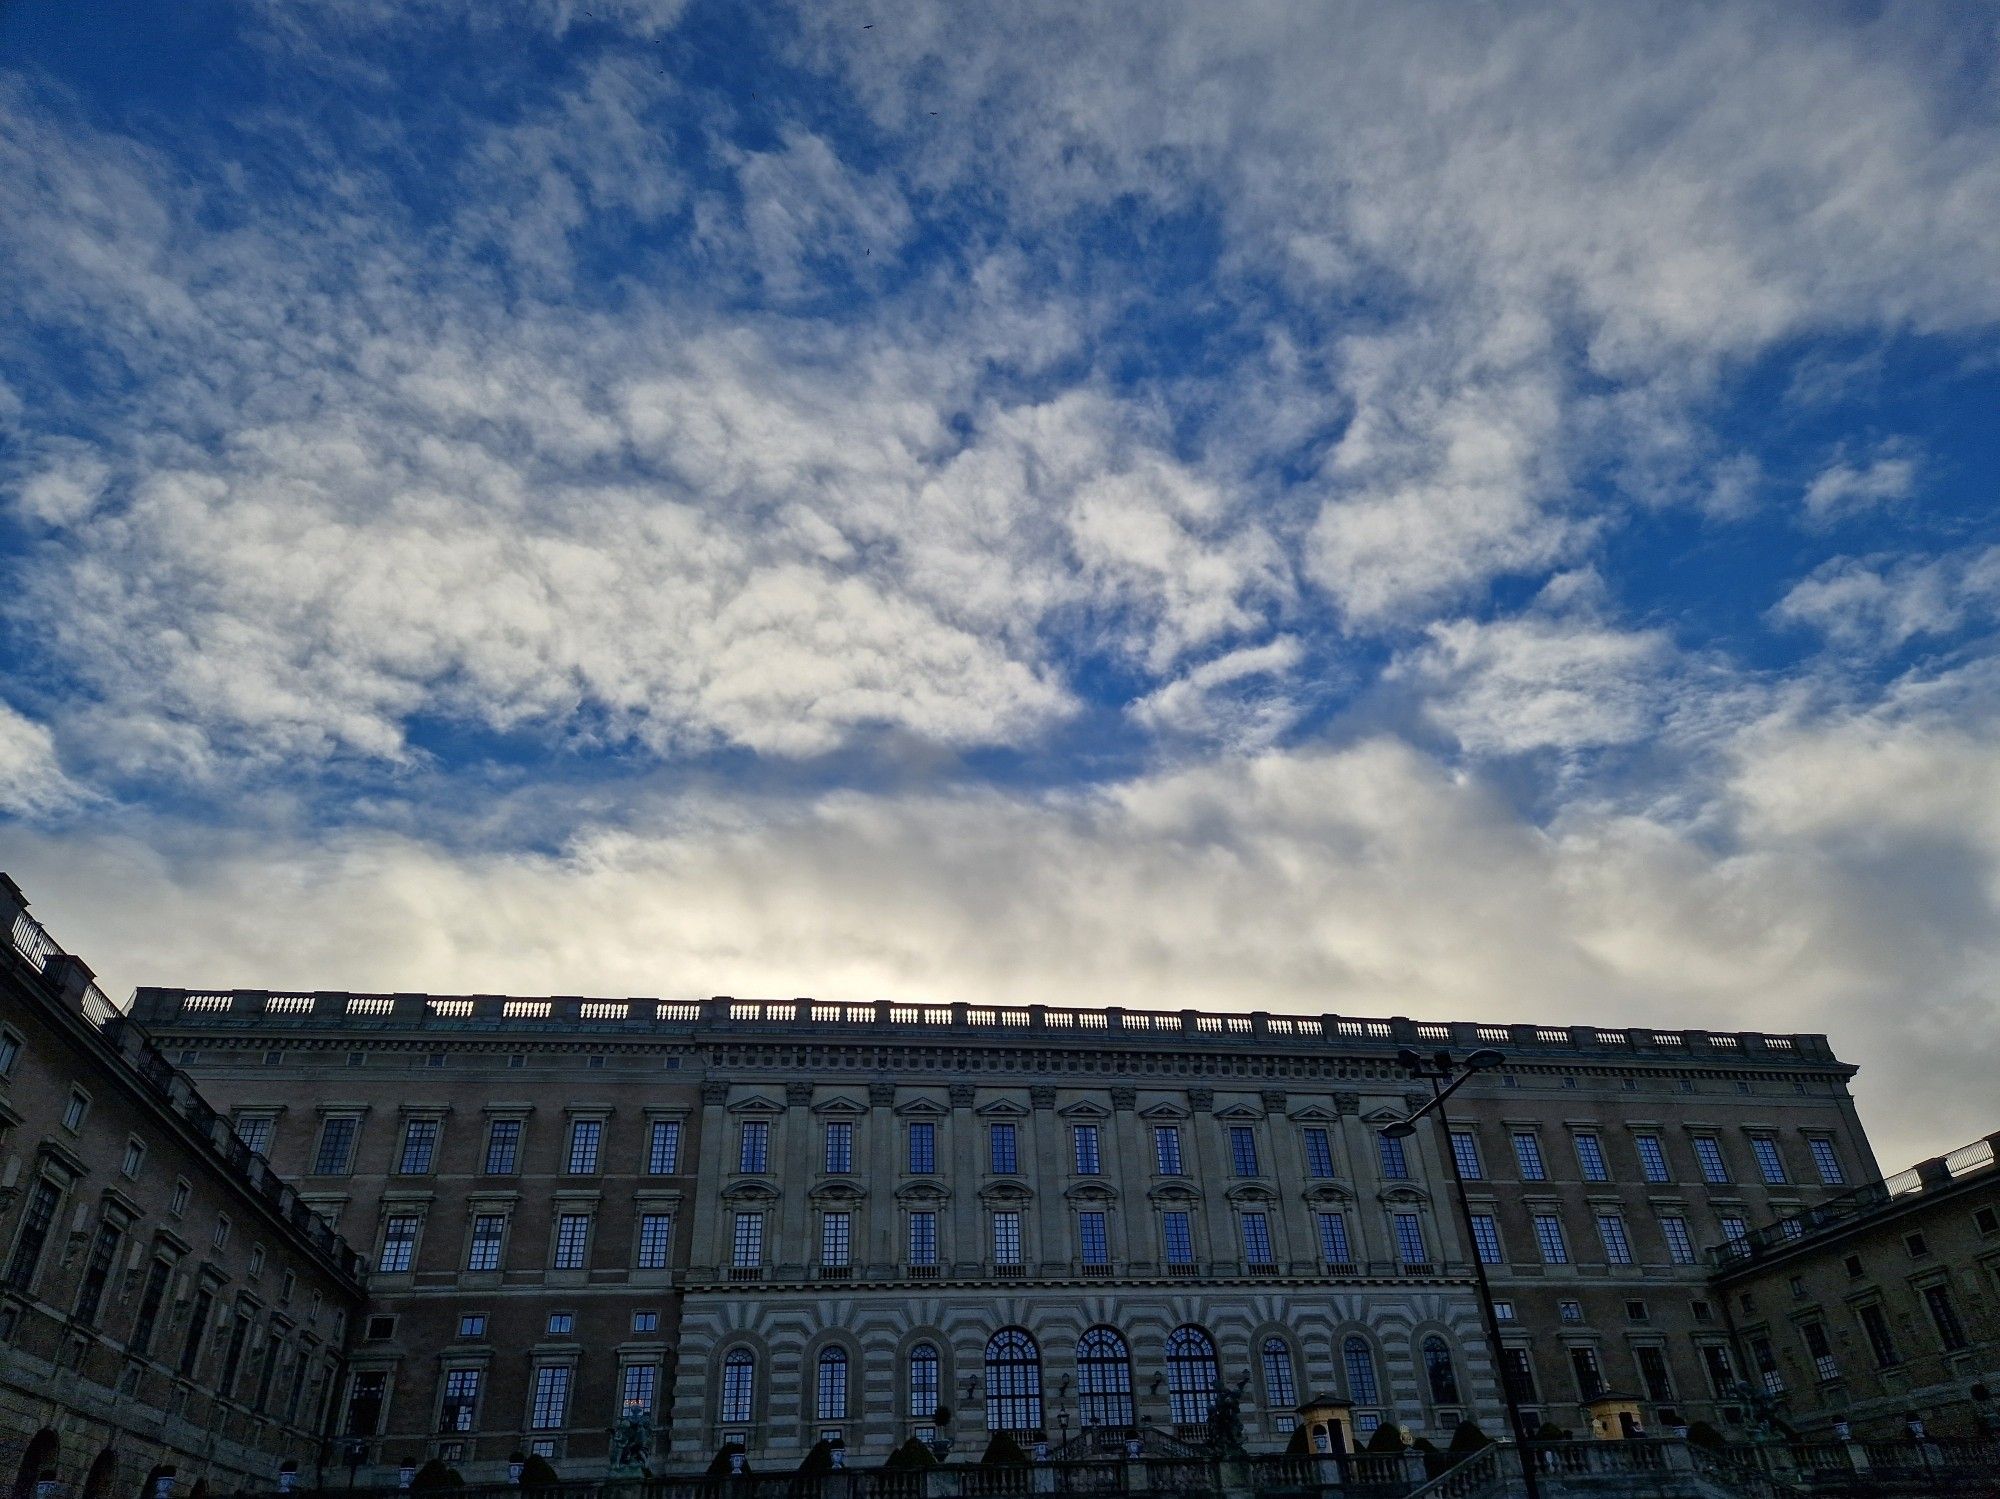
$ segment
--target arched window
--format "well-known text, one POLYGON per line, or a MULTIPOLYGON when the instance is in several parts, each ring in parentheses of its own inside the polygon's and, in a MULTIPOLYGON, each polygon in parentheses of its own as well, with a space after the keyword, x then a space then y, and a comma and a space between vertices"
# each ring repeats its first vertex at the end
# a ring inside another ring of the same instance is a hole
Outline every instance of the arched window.
POLYGON ((845 1350, 838 1346, 829 1346, 821 1351, 818 1361, 817 1400, 817 1419, 823 1421, 844 1420, 847 1414, 848 1392, 848 1358, 845 1350))
POLYGON ((1038 1347, 1030 1335, 1020 1328, 1006 1328, 995 1334, 985 1348, 986 1417, 989 1430, 1023 1432, 1042 1428, 1042 1381, 1038 1347))
POLYGON ((1213 1341, 1202 1329, 1188 1324, 1173 1331, 1166 1340, 1166 1371, 1172 1421, 1179 1426, 1204 1423, 1209 1419, 1220 1379, 1213 1341))
POLYGON ((1293 1362, 1289 1347, 1281 1337, 1271 1336, 1262 1344, 1261 1357, 1267 1408, 1276 1413, 1288 1412, 1298 1405, 1293 1362))
POLYGON ((1077 1355, 1078 1365, 1080 1421, 1083 1427, 1130 1427, 1135 1423, 1129 1348, 1120 1334, 1112 1328, 1099 1326, 1087 1330, 1078 1343, 1077 1355))
POLYGON ((1351 1335, 1344 1341, 1343 1358, 1348 1384, 1348 1398, 1357 1405, 1371 1405, 1380 1402, 1379 1388, 1372 1351, 1367 1340, 1359 1335, 1351 1335))
POLYGON ((724 1359, 719 1418, 724 1423, 748 1422, 752 1417, 752 1399, 754 1380, 754 1357, 748 1349, 738 1348, 731 1351, 724 1359))
POLYGON ((1461 1399, 1449 1347, 1441 1336, 1431 1335, 1422 1340, 1421 1350, 1432 1399, 1439 1404, 1456 1404, 1461 1399))
POLYGON ((910 1351, 908 1374, 909 1396, 908 1415, 924 1422, 930 1422, 941 1405, 941 1361, 938 1349, 930 1343, 920 1343, 910 1351))

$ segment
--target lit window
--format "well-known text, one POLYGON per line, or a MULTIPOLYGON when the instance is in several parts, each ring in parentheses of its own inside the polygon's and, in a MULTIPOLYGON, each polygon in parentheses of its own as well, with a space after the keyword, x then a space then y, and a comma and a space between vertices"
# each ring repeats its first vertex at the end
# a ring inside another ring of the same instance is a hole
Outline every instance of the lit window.
POLYGON ((1531 1132, 1516 1132, 1511 1136, 1521 1179, 1528 1181, 1541 1181, 1546 1179, 1546 1169, 1537 1137, 1531 1132))
POLYGON ((1495 1319, 1499 1321, 1510 1321, 1515 1320, 1515 1307, 1511 1301, 1494 1301, 1493 1306, 1495 1319))
POLYGON ((238 1136, 251 1152, 268 1157, 275 1126, 275 1118, 268 1114, 246 1114, 237 1116, 233 1124, 238 1136))
POLYGON ((1718 1140, 1710 1136, 1694 1136, 1692 1142, 1704 1182, 1712 1184, 1727 1184, 1731 1179, 1718 1140))
POLYGON ((577 1213, 566 1213, 559 1216, 557 1227, 556 1246, 552 1269, 561 1270, 580 1270, 585 1267, 587 1246, 591 1219, 589 1214, 577 1213))
POLYGON ((574 1312, 555 1312, 548 1315, 546 1323, 546 1334, 553 1336, 568 1336, 574 1334, 574 1312))
POLYGON ((1352 1256, 1344 1214, 1337 1212, 1320 1212, 1315 1215, 1315 1223, 1322 1261, 1332 1264, 1351 1264, 1352 1256))
POLYGON ((512 1174, 517 1170, 523 1123, 518 1120, 495 1120, 489 1126, 484 1166, 485 1173, 491 1175, 512 1174))
POLYGON ((989 1170, 995 1174, 1012 1174, 1018 1170, 1017 1129, 1013 1123, 995 1123, 989 1126, 989 1170))
POLYGON ((468 1271, 493 1271, 499 1269, 507 1218, 497 1214, 481 1214, 474 1217, 467 1264, 468 1271))
POLYGON ((464 1314, 458 1320, 458 1336, 462 1338, 481 1338, 485 1336, 487 1324, 486 1314, 464 1314))
POLYGON ((1568 1249, 1560 1218, 1554 1214, 1537 1213, 1533 1215, 1533 1223, 1539 1249, 1544 1262, 1553 1265, 1567 1264, 1569 1260, 1568 1249))
POLYGON ((822 1216, 822 1227, 820 1257, 822 1265, 835 1268, 846 1267, 850 1264, 851 1242, 851 1215, 847 1212, 825 1212, 822 1216))
POLYGON ((1405 1266, 1428 1263, 1429 1257, 1426 1249, 1420 1216, 1414 1213, 1395 1213, 1393 1217, 1394 1232, 1400 1260, 1405 1266))
POLYGON ((1258 1153, 1254 1131, 1250 1126, 1232 1126, 1229 1130, 1232 1166, 1234 1174, 1239 1177, 1256 1177, 1259 1173, 1258 1153))
POLYGON ((765 1121, 744 1121, 739 1128, 739 1158, 738 1171, 742 1173, 761 1174, 769 1170, 769 1152, 770 1124, 765 1121))
POLYGON ((427 1174, 433 1167, 439 1131, 439 1122, 431 1120, 412 1120, 406 1124, 398 1168, 399 1174, 427 1174))
POLYGON ((937 1264, 938 1247, 937 1216, 935 1211, 924 1210, 910 1212, 908 1221, 909 1251, 909 1263, 914 1266, 933 1266, 937 1264))
POLYGON ((1845 1173, 1832 1140, 1822 1137, 1813 1137, 1808 1140, 1809 1150, 1823 1185, 1844 1185, 1846 1180, 1845 1173))
POLYGON ((1739 1247, 1746 1246, 1749 1238, 1749 1226, 1747 1220, 1739 1215, 1731 1214, 1720 1215, 1719 1223, 1725 1238, 1731 1245, 1739 1247))
POLYGON ((668 1267, 673 1228, 673 1216, 667 1213, 647 1213, 641 1216, 639 1233, 637 1267, 641 1269, 663 1269, 668 1267))
POLYGON ((1695 1264, 1698 1258, 1689 1227, 1685 1219, 1680 1216, 1662 1216, 1661 1224, 1672 1262, 1678 1264, 1695 1264))
POLYGON ((1293 1359, 1289 1348, 1282 1338, 1270 1337, 1264 1341, 1260 1354, 1268 1411, 1281 1412, 1290 1410, 1298 1404, 1293 1359))
POLYGON ((621 1408, 624 1412, 638 1414, 651 1413, 654 1407, 657 1382, 657 1366, 652 1364, 631 1364, 624 1367, 621 1383, 621 1408))
POLYGON ((1039 1349, 1031 1336, 1020 1328, 1004 1328, 993 1336, 986 1346, 984 1362, 985 1375, 986 1423, 989 1431, 1032 1432, 1043 1427, 1042 1385, 1039 1349))
POLYGON ((1163 1175, 1184 1175, 1180 1128, 1173 1125, 1155 1126, 1154 1135, 1157 1173, 1163 1175))
POLYGON ((817 1420, 843 1420, 847 1417, 848 1395, 848 1358, 845 1350, 836 1346, 823 1349, 818 1357, 817 1398, 817 1420))
POLYGON ((566 1425, 572 1371, 568 1366, 547 1365, 537 1368, 531 1412, 530 1428, 534 1430, 559 1430, 566 1425))
POLYGON ((754 1381, 754 1357, 749 1351, 739 1348, 731 1351, 724 1359, 719 1414, 721 1422, 746 1422, 751 1419, 754 1381))
POLYGON ((1455 1163, 1460 1174, 1464 1179, 1471 1180, 1483 1179, 1484 1172, 1475 1135, 1469 1131, 1454 1130, 1449 1134, 1455 1163))
POLYGON ((1177 1425, 1197 1425, 1207 1421, 1215 1403, 1219 1382, 1219 1368, 1213 1342, 1202 1328, 1188 1325, 1176 1329, 1168 1335, 1165 1346, 1165 1362, 1171 1419, 1177 1425))
POLYGON ((1474 1214, 1471 1219, 1474 1239, 1480 1262, 1488 1264, 1497 1264, 1504 1261, 1496 1218, 1490 1214, 1474 1214))
POLYGON ((930 1174, 936 1171, 936 1129, 934 1123, 926 1121, 911 1122, 908 1127, 907 1144, 908 1171, 913 1174, 930 1174))
POLYGON ((1022 1246, 1021 1231, 1021 1214, 1013 1211, 1000 1211, 993 1214, 992 1226, 995 1263, 1001 1265, 1017 1265, 1021 1263, 1022 1246))
POLYGON ((1079 1245, 1083 1264, 1101 1267, 1109 1263, 1108 1248, 1107 1216, 1102 1210, 1083 1210, 1078 1213, 1079 1245))
POLYGON ((1307 1127, 1303 1132, 1308 1177, 1315 1179, 1331 1179, 1335 1174, 1334 1163, 1329 1132, 1324 1127, 1307 1127))
POLYGON ((1752 1150, 1764 1184, 1784 1184, 1789 1180, 1776 1142, 1772 1137, 1759 1135, 1751 1137, 1752 1150))
POLYGON ((1077 1354, 1080 1418, 1084 1427, 1123 1429, 1134 1424, 1129 1348, 1121 1335, 1110 1327, 1093 1327, 1078 1340, 1077 1354))
POLYGON ((591 1119, 573 1121, 566 1169, 569 1174, 584 1175, 596 1173, 603 1130, 603 1121, 591 1119))
POLYGON ((1259 1212, 1245 1212, 1240 1215, 1241 1233, 1245 1260, 1253 1266, 1271 1265, 1275 1261, 1267 1213, 1259 1212))
POLYGON ((1410 1176, 1403 1139, 1378 1133, 1378 1145, 1382 1177, 1393 1180, 1406 1179, 1410 1176))
POLYGON ((1095 1175, 1101 1173, 1101 1161, 1099 1127, 1094 1124, 1078 1124, 1072 1129, 1074 1169, 1077 1175, 1095 1175))
POLYGON ((412 1267, 419 1220, 415 1215, 394 1215, 385 1220, 382 1249, 378 1269, 385 1273, 407 1273, 412 1267))
POLYGON ((1598 1214, 1596 1220, 1598 1231, 1606 1253, 1608 1263, 1618 1265, 1632 1264, 1632 1251, 1622 1217, 1616 1214, 1598 1214))
POLYGON ((671 1175, 677 1173, 681 1128, 678 1121, 653 1121, 650 1130, 648 1160, 648 1173, 654 1175, 671 1175))
POLYGON ((830 1174, 852 1173, 854 1128, 851 1122, 835 1121, 825 1124, 823 1143, 823 1171, 830 1174))
POLYGON ((1366 1339, 1358 1335, 1351 1335, 1343 1343, 1343 1363, 1347 1379, 1349 1400, 1360 1405, 1371 1405, 1380 1401, 1379 1386, 1372 1350, 1366 1339))
POLYGON ((1575 1136, 1575 1146, 1584 1181, 1597 1182, 1607 1181, 1610 1177, 1599 1137, 1595 1134, 1583 1133, 1575 1136))
POLYGON ((635 1333, 651 1333, 658 1331, 659 1315, 657 1311, 638 1311, 633 1313, 631 1330, 635 1333))
POLYGON ((1191 1225, 1191 1216, 1187 1211, 1173 1210, 1162 1213, 1163 1247, 1167 1264, 1190 1265, 1194 1263, 1194 1254, 1191 1225))
POLYGON ((909 1391, 908 1414, 915 1418, 927 1421, 933 1418, 941 1405, 941 1363, 938 1348, 928 1343, 920 1343, 910 1352, 908 1370, 908 1387, 909 1391))
POLYGON ((1662 1183, 1671 1179, 1662 1142, 1657 1135, 1645 1134, 1636 1137, 1636 1144, 1645 1180, 1650 1183, 1662 1183))

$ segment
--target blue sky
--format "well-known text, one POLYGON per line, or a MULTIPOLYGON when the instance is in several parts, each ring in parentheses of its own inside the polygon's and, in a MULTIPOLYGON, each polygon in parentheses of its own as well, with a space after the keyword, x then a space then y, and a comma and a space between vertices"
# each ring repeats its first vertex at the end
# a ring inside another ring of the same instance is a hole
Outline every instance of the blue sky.
POLYGON ((111 981, 476 991, 974 998, 1822 1030, 1853 1060, 1885 1159, 1989 1130, 2000 956, 2000 755, 1995 755, 2000 144, 1993 28, 1964 7, 920 6, 316 0, 81 7, 22 0, 0 24, 0 848, 45 917, 111 981))

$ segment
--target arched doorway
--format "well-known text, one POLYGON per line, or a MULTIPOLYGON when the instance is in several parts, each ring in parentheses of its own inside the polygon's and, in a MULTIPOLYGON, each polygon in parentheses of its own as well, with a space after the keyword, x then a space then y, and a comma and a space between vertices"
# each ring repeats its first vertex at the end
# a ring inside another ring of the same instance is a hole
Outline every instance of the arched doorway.
POLYGON ((59 1439, 51 1429, 43 1428, 30 1440, 24 1451, 11 1488, 11 1499, 34 1499, 37 1481, 46 1470, 52 1477, 58 1461, 60 1449, 59 1439))
POLYGON ((116 1454, 109 1448, 105 1448, 93 1461, 86 1475, 80 1499, 109 1499, 116 1478, 117 1466, 116 1454))
POLYGON ((171 1464, 159 1464, 150 1469, 138 1491, 136 1499, 172 1499, 177 1469, 171 1464))

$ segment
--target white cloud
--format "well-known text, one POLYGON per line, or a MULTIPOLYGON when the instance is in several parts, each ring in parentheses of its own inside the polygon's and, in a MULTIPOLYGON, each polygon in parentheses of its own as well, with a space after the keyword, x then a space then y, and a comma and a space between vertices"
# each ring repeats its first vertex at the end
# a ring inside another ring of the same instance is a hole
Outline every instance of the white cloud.
POLYGON ((1802 499, 1808 519, 1822 524, 1908 499, 1914 491, 1917 472, 1916 460, 1892 446, 1873 457, 1858 463, 1840 459, 1828 465, 1809 482, 1802 499))
POLYGON ((1920 636, 1948 634, 1976 620, 2000 615, 2000 546, 1936 558, 1864 559, 1845 557, 1830 560, 1792 588, 1769 613, 1775 622, 1817 629, 1832 643, 1849 649, 1892 651, 1920 636))
POLYGON ((0 813, 20 817, 36 817, 67 810, 86 799, 86 794, 62 770, 52 734, 45 726, 22 715, 6 703, 0 701, 0 813))
POLYGON ((1157 732, 1215 741, 1238 751, 1267 748, 1296 721, 1300 711, 1295 688, 1285 680, 1305 658, 1304 646, 1294 637, 1282 636, 1261 645, 1239 649, 1203 662, 1135 702, 1129 711, 1137 720, 1157 732))

